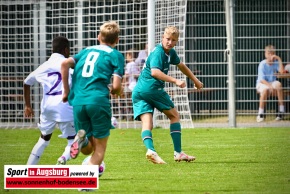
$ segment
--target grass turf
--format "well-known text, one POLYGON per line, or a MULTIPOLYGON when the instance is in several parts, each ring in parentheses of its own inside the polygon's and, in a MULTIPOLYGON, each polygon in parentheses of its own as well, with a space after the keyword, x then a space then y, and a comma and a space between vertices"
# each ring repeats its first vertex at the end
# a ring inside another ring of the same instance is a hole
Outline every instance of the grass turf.
MULTIPOLYGON (((178 163, 173 161, 173 147, 169 131, 164 129, 153 129, 153 135, 155 147, 158 153, 167 163, 166 165, 158 165, 148 162, 145 158, 146 150, 141 141, 140 130, 132 129, 116 129, 111 131, 105 160, 106 170, 99 183, 101 187, 95 192, 102 193, 193 193, 208 194, 231 193, 240 194, 263 193, 290 193, 290 128, 244 128, 228 129, 202 128, 200 129, 183 129, 182 138, 183 149, 186 153, 196 155, 197 161, 190 163, 182 162, 178 163)), ((1 150, 0 154, 2 167, 0 174, 4 177, 4 164, 25 164, 32 148, 40 136, 37 129, 22 130, 18 129, 0 129, 1 144, 1 150)), ((56 136, 61 133, 57 129, 52 137, 50 144, 44 152, 39 164, 55 164, 57 159, 63 151, 67 141, 56 136)), ((19 194, 39 193, 44 194, 67 194, 80 193, 76 190, 4 190, 4 183, 2 178, 0 193, 19 194)), ((80 164, 85 157, 82 153, 76 160, 69 160, 68 164, 80 164)))

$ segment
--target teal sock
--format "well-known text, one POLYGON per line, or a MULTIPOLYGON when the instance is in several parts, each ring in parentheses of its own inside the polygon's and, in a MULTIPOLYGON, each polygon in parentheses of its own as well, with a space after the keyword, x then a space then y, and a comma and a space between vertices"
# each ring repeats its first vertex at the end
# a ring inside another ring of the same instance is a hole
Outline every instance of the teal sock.
POLYGON ((153 133, 149 130, 144 130, 143 132, 142 130, 141 136, 144 144, 146 148, 151 150, 154 151, 155 151, 153 143, 152 134, 153 133))
POLYGON ((172 139, 174 147, 174 150, 177 152, 181 152, 181 126, 179 122, 178 123, 174 123, 170 124, 170 132, 172 139))

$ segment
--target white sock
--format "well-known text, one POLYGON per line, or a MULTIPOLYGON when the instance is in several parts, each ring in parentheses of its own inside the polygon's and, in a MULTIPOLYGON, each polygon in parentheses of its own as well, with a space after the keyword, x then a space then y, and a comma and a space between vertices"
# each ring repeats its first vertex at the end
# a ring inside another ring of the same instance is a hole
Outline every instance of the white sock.
MULTIPOLYGON (((93 156, 90 155, 86 157, 83 161, 82 165, 89 165, 91 157, 93 156)), ((91 163, 90 165, 92 165, 91 163)))
POLYGON ((264 109, 260 108, 259 107, 258 115, 264 114, 264 109))
POLYGON ((284 105, 280 105, 279 108, 279 112, 280 112, 284 113, 285 111, 284 105))
POLYGON ((71 139, 67 141, 69 142, 68 143, 66 147, 65 146, 65 150, 62 155, 63 156, 65 157, 66 161, 70 160, 70 149, 72 144, 74 140, 75 139, 71 139))
POLYGON ((33 148, 29 157, 28 162, 27 160, 27 165, 34 165, 38 164, 39 160, 45 149, 49 144, 50 141, 46 141, 40 137, 39 136, 39 140, 38 141, 33 148))

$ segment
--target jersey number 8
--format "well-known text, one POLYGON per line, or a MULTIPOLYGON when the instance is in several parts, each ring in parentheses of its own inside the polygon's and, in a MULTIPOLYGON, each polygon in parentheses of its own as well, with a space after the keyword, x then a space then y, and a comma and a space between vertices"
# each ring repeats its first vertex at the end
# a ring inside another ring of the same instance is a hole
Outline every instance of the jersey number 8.
POLYGON ((99 53, 97 52, 90 52, 87 57, 85 63, 83 67, 82 74, 83 77, 91 77, 93 75, 93 71, 94 69, 95 63, 97 60, 99 56, 99 53))

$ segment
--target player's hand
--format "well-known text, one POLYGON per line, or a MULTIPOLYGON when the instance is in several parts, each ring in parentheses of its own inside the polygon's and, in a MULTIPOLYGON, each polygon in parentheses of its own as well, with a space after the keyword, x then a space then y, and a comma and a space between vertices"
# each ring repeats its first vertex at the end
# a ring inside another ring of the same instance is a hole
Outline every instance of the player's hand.
POLYGON ((122 85, 121 88, 119 92, 117 93, 115 93, 115 95, 120 96, 122 96, 124 92, 124 87, 122 85))
POLYGON ((64 103, 68 101, 68 94, 64 93, 62 99, 62 100, 64 103))
POLYGON ((63 96, 62 99, 62 100, 64 103, 68 101, 68 97, 67 96, 63 96))
POLYGON ((183 88, 187 87, 186 86, 186 85, 185 81, 182 81, 177 79, 175 83, 178 87, 183 88))
POLYGON ((117 93, 113 92, 112 87, 113 86, 108 86, 109 89, 112 96, 116 97, 117 96, 122 96, 124 91, 124 87, 122 85, 120 91, 117 93))
POLYGON ((123 95, 124 91, 124 87, 122 86, 121 85, 121 89, 118 95, 120 96, 123 95))
POLYGON ((203 83, 199 81, 196 83, 195 82, 195 86, 198 90, 203 88, 203 83))
POLYGON ((31 107, 29 107, 25 106, 24 113, 25 118, 32 118, 34 115, 34 113, 31 107))

